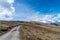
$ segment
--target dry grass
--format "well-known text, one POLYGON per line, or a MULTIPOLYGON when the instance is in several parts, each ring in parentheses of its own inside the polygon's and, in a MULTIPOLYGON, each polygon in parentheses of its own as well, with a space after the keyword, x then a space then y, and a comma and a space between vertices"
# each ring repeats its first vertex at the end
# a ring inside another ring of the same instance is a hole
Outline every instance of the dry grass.
POLYGON ((33 22, 29 22, 17 21, 3 21, 1 22, 0 23, 0 35, 1 35, 7 32, 13 28, 19 25, 21 26, 20 30, 20 34, 21 40, 60 40, 60 27, 56 26, 48 25, 41 23, 33 22), (7 31, 4 31, 5 30, 7 31))
POLYGON ((48 25, 41 23, 40 24, 36 23, 25 23, 27 24, 22 24, 22 27, 20 29, 21 39, 24 40, 60 40, 60 27, 56 26, 48 25))
POLYGON ((14 21, 0 21, 0 36, 6 33, 12 29, 13 28, 17 26, 19 22, 14 22, 16 21, 12 22, 14 21))

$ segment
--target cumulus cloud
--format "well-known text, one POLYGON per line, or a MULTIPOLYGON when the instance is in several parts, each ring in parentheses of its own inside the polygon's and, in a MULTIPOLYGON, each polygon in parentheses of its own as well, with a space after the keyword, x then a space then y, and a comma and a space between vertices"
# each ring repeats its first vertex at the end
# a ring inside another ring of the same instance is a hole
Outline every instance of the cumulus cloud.
POLYGON ((13 16, 15 10, 13 6, 14 0, 0 0, 0 20, 12 20, 13 19, 12 15, 13 16))
POLYGON ((52 20, 53 16, 54 15, 40 15, 37 13, 35 13, 35 14, 29 17, 27 17, 27 20, 32 21, 36 21, 46 23, 52 21, 50 22, 55 22, 52 20), (37 14, 37 15, 36 16, 36 14, 37 14))
POLYGON ((41 11, 36 11, 32 9, 27 5, 23 4, 19 4, 19 3, 15 6, 17 6, 16 9, 17 9, 14 17, 17 18, 15 20, 28 21, 36 21, 45 23, 49 22, 53 22, 60 21, 59 19, 60 17, 60 13, 56 14, 58 15, 52 14, 54 15, 50 14, 46 14, 39 12, 41 11))
MULTIPOLYGON (((15 8, 13 6, 14 0, 0 0, 0 20, 15 20, 28 21, 36 21, 45 23, 50 22, 57 22, 55 21, 60 22, 60 13, 59 13, 56 15, 52 14, 54 15, 50 14, 47 14, 45 15, 40 12, 41 11, 36 11, 31 8, 27 5, 18 3, 17 5, 16 3, 16 13, 13 12, 15 12, 15 8)), ((52 10, 51 8, 50 12, 52 10)))
POLYGON ((26 18, 26 20, 31 21, 38 21, 42 18, 39 18, 43 16, 39 15, 39 12, 34 12, 36 11, 32 12, 34 14, 29 16, 26 18))
POLYGON ((54 15, 50 14, 49 16, 49 14, 43 15, 41 15, 42 13, 39 14, 39 12, 35 12, 35 14, 30 16, 31 17, 27 17, 27 20, 30 21, 34 21, 46 23, 53 22, 60 22, 60 14, 54 15))
MULTIPOLYGON (((17 4, 17 8, 15 9, 19 9, 18 13, 14 15, 16 16, 14 17, 18 17, 18 20, 29 21, 36 21, 46 23, 47 22, 51 22, 60 21, 58 20, 60 17, 59 12, 57 15, 53 14, 52 16, 52 14, 48 14, 44 15, 44 13, 42 13, 39 11, 32 10, 32 9, 28 7, 30 6, 23 4, 17 4)), ((17 19, 16 18, 16 20, 17 20, 17 19)))

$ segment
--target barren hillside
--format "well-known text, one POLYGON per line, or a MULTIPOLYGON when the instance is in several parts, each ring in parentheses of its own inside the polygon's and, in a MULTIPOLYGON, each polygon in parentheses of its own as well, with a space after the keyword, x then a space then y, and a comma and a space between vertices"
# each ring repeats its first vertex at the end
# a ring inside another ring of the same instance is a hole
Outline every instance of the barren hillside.
POLYGON ((47 24, 34 22, 30 22, 18 21, 1 21, 0 24, 0 35, 1 35, 8 32, 9 31, 14 27, 19 26, 20 26, 20 34, 21 40, 60 40, 60 26, 49 25, 47 24))
POLYGON ((21 27, 20 32, 22 40, 60 40, 60 27, 56 26, 48 25, 41 23, 40 24, 36 23, 25 23, 27 24, 23 24, 21 27))

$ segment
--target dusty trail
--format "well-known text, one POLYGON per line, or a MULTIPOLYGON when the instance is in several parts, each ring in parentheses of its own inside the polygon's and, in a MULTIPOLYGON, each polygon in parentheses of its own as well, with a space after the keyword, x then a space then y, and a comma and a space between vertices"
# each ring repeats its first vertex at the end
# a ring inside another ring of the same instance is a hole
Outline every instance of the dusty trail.
POLYGON ((2 36, 0 36, 0 40, 20 40, 19 35, 19 28, 21 27, 16 27, 14 28, 9 32, 5 34, 2 36))

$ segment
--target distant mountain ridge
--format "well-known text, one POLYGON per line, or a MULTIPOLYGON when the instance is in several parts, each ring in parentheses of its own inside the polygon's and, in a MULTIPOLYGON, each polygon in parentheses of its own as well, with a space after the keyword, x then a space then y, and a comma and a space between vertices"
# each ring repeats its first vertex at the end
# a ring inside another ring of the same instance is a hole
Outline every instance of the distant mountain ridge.
MULTIPOLYGON (((55 22, 47 21, 45 21, 47 22, 43 24, 55 25, 56 26, 60 26, 60 22, 56 21, 55 22)), ((18 23, 30 23, 27 21, 8 21, 0 20, 0 24, 2 22, 7 22, 18 23)), ((42 24, 44 22, 40 22, 30 21, 32 23, 37 23, 42 24)))
POLYGON ((48 22, 45 24, 55 25, 56 26, 60 26, 60 22, 56 22, 58 21, 54 22, 48 22))

